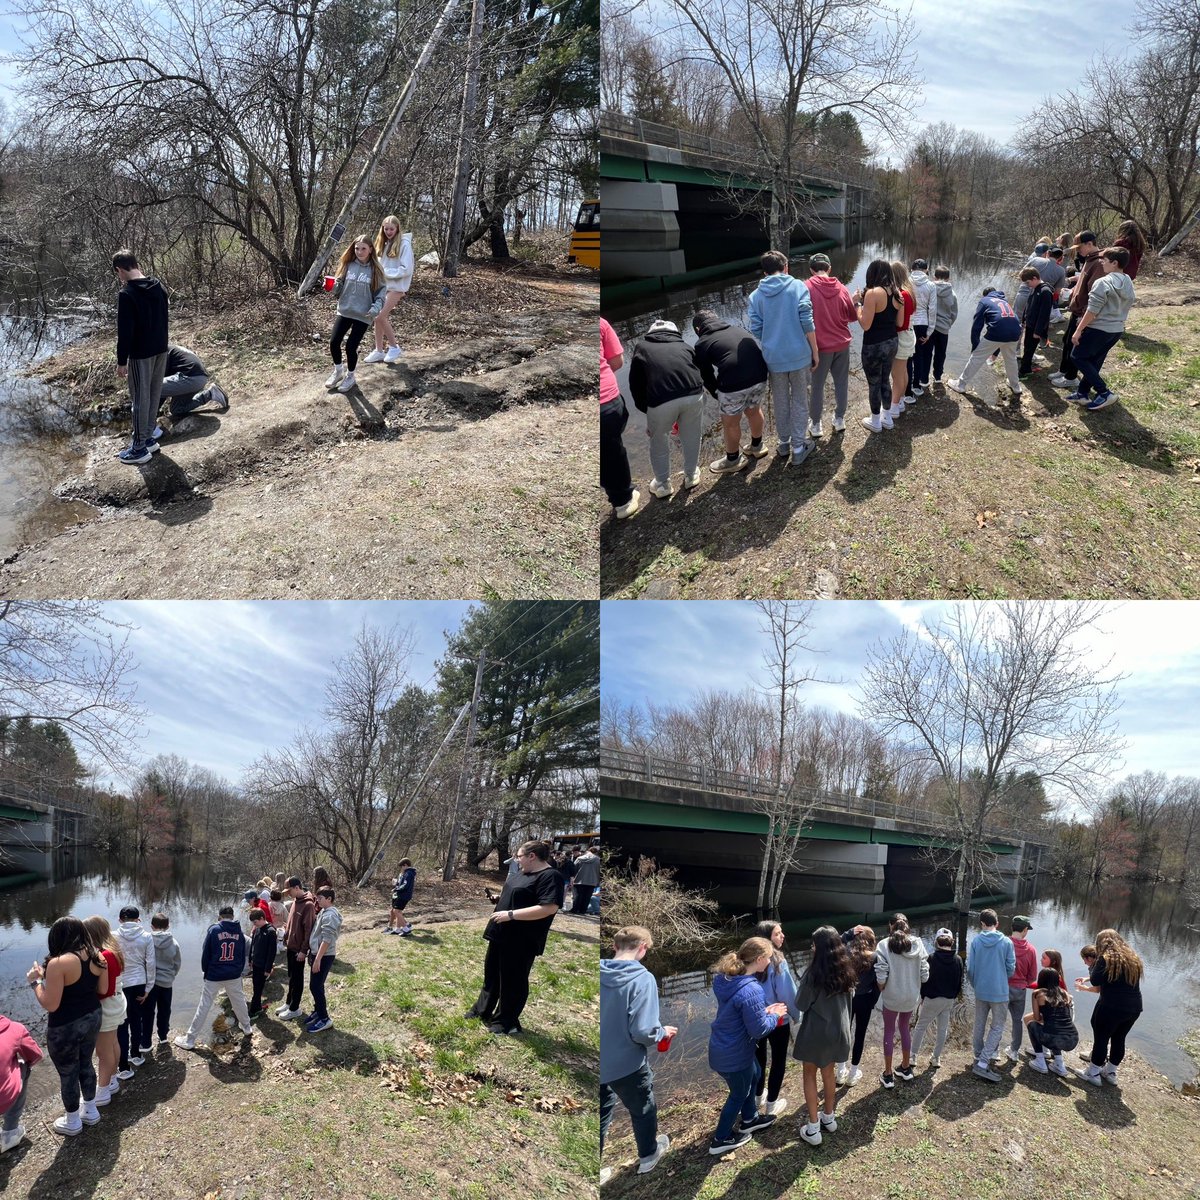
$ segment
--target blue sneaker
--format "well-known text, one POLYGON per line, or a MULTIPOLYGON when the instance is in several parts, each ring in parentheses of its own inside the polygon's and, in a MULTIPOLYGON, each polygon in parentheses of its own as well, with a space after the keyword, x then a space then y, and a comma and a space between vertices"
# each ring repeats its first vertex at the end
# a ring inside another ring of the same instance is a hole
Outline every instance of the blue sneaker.
POLYGON ((120 461, 128 465, 141 465, 150 461, 152 457, 152 451, 146 447, 131 446, 120 452, 117 456, 120 461))
POLYGON ((1079 404, 1087 404, 1089 401, 1088 394, 1075 391, 1065 397, 1066 401, 1079 404))
POLYGON ((319 1019, 312 1023, 306 1026, 307 1032, 312 1033, 321 1032, 331 1027, 333 1023, 329 1017, 322 1020, 319 1019))
POLYGON ((1110 391, 1098 395, 1085 406, 1087 411, 1091 412, 1098 411, 1114 403, 1117 399, 1116 394, 1110 391))

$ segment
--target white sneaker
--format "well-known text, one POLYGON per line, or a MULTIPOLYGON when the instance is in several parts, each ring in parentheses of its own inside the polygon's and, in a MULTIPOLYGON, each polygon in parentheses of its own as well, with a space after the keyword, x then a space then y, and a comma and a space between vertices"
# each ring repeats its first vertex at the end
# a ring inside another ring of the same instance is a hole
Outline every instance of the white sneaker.
POLYGON ((278 1007, 275 1012, 275 1016, 282 1018, 286 1015, 292 1012, 289 1005, 285 1002, 278 1007))
POLYGON ((82 1131, 83 1124, 78 1109, 73 1112, 66 1112, 54 1121, 52 1127, 53 1131, 64 1136, 76 1136, 82 1131))
POLYGON ((837 1128, 837 1123, 835 1114, 826 1114, 822 1111, 819 1117, 821 1132, 830 1133, 836 1132, 837 1128))
POLYGON ((810 422, 808 432, 810 437, 815 438, 819 438, 823 436, 823 426, 821 421, 814 422, 810 422))
POLYGON ((701 477, 701 473, 698 466, 690 475, 685 475, 682 487, 686 490, 694 488, 699 484, 701 477))
POLYGON ((80 1118, 82 1122, 91 1125, 97 1123, 101 1118, 101 1114, 99 1113, 94 1098, 92 1102, 83 1101, 80 1112, 80 1118))
POLYGON ((332 372, 323 385, 327 389, 332 389, 336 388, 345 375, 345 366, 342 364, 336 364, 332 372))
POLYGON ((356 385, 355 373, 352 371, 347 373, 337 387, 337 390, 342 393, 347 393, 353 389, 356 385))
POLYGON ((926 388, 918 385, 914 385, 912 392, 913 397, 916 398, 921 397, 924 393, 926 388))
POLYGON ((132 1079, 135 1073, 132 1069, 126 1068, 117 1072, 114 1077, 117 1081, 132 1079))
POLYGON ((1069 1074, 1064 1062, 1061 1054, 1056 1054, 1049 1065, 1049 1070, 1053 1073, 1061 1077, 1065 1077, 1069 1074))
POLYGON ((143 1056, 148 1055, 153 1053, 153 1047, 150 1045, 139 1047, 138 1053, 143 1056))
POLYGON ((814 1146, 821 1144, 822 1138, 820 1122, 815 1125, 811 1126, 807 1124, 801 1126, 800 1131, 801 1138, 807 1143, 814 1146))
POLYGON ((662 1155, 670 1147, 670 1140, 668 1136, 660 1133, 657 1138, 657 1150, 649 1156, 640 1159, 637 1174, 649 1173, 657 1164, 662 1155))
POLYGON ((1119 1086, 1118 1079, 1118 1072, 1115 1066, 1107 1065, 1101 1069, 1101 1079, 1105 1082, 1115 1086, 1119 1086))
POLYGON ((845 428, 845 422, 844 418, 835 416, 832 421, 832 428, 834 432, 844 432, 845 428))
POLYGON ((847 1086, 852 1087, 862 1080, 863 1075, 860 1068, 856 1066, 853 1068, 847 1081, 847 1086))
POLYGON ((768 1102, 765 1106, 765 1111, 768 1115, 777 1116, 785 1111, 788 1106, 788 1100, 785 1098, 780 1098, 773 1102, 768 1102))
POLYGON ((109 1092, 110 1096, 118 1093, 120 1089, 120 1083, 118 1077, 114 1074, 109 1086, 109 1092))
POLYGON ((930 1069, 935 1069, 940 1067, 940 1057, 934 1054, 930 1059, 929 1065, 930 1069))
POLYGON ((399 360, 403 354, 403 350, 398 344, 387 349, 384 359, 384 363, 393 363, 399 360))
POLYGON ((601 1185, 605 1184, 611 1179, 613 1172, 613 1168, 605 1166, 601 1168, 599 1181, 601 1185))
POLYGON ((103 1086, 98 1085, 93 1102, 95 1106, 104 1106, 110 1103, 111 1097, 111 1084, 103 1086))
POLYGON ((376 349, 365 356, 363 361, 366 363, 376 363, 385 361, 385 351, 376 349))
POLYGON ((25 1135, 25 1126, 19 1123, 16 1128, 10 1131, 0 1131, 0 1154, 13 1149, 22 1141, 25 1135))
POLYGON ((954 391, 961 393, 966 393, 967 389, 960 378, 955 378, 947 380, 947 386, 954 391))
POLYGON ((656 497, 662 499, 670 498, 673 494, 673 488, 669 480, 664 483, 656 479, 651 481, 650 488, 651 493, 656 497))
POLYGON ((906 406, 904 399, 902 398, 898 400, 894 400, 889 410, 888 410, 893 418, 904 413, 906 406))
POLYGON ((139 1055, 130 1055, 129 1060, 130 1064, 134 1066, 139 1066, 144 1065, 145 1059, 139 1055))
POLYGON ((849 1075, 849 1071, 845 1063, 837 1064, 835 1074, 835 1082, 838 1087, 846 1086, 849 1075))
POLYGON ((870 432, 880 432, 882 429, 881 418, 879 414, 872 414, 871 416, 862 418, 861 424, 870 432))
POLYGON ((1072 1068, 1072 1073, 1085 1082, 1097 1087, 1102 1085, 1101 1069, 1091 1064, 1087 1069, 1083 1070, 1076 1068, 1072 1068))
POLYGON ((881 413, 881 424, 883 429, 892 429, 894 426, 894 421, 891 413, 886 411, 881 413))
POLYGON ((195 1040, 185 1035, 178 1035, 174 1040, 174 1045, 184 1049, 191 1050, 195 1049, 195 1040))
POLYGON ((1044 1054, 1035 1054, 1029 1061, 1028 1065, 1037 1072, 1044 1074, 1048 1074, 1048 1066, 1045 1059, 1044 1054))
POLYGON ((1020 1061, 1020 1057, 1019 1053, 1011 1048, 1006 1049, 1005 1053, 1008 1060, 1014 1063, 1018 1063, 1020 1061))

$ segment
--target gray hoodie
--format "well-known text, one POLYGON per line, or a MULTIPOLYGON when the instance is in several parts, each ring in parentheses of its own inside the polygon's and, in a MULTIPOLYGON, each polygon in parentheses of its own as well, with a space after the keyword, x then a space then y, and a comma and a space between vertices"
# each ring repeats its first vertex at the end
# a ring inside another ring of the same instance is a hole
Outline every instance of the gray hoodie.
POLYGON ((312 929, 309 942, 310 953, 315 956, 323 942, 327 944, 325 957, 335 957, 338 938, 342 924, 342 916, 334 906, 324 909, 319 908, 312 929))
POLYGON ((937 313, 935 327, 936 333, 947 334, 958 315, 958 301, 950 281, 946 280, 935 281, 937 297, 937 313))
POLYGON ((170 988, 181 966, 181 950, 177 941, 169 930, 151 931, 155 950, 155 985, 159 987, 170 988))
POLYGON ((143 986, 147 994, 156 982, 156 957, 154 941, 150 933, 135 921, 128 921, 120 924, 116 934, 124 959, 124 968, 121 985, 125 988, 143 986))
POLYGON ((1102 331, 1120 333, 1124 331, 1129 312, 1136 297, 1132 281, 1123 272, 1113 271, 1094 282, 1088 295, 1087 310, 1096 314, 1090 327, 1102 331))
POLYGON ((348 265, 345 275, 335 283, 334 296, 338 301, 337 309, 338 315, 371 324, 381 311, 386 297, 386 283, 381 283, 377 289, 372 289, 373 270, 370 263, 364 264, 354 261, 348 265))
POLYGON ((939 298, 935 285, 926 272, 918 270, 911 272, 910 278, 915 290, 916 307, 911 320, 911 325, 924 325, 935 329, 938 314, 939 298))
POLYGON ((921 984, 928 979, 929 971, 927 951, 920 936, 910 935, 910 946, 907 952, 892 951, 888 939, 881 940, 877 948, 875 958, 875 973, 877 981, 881 986, 887 984, 883 991, 883 1008, 894 1012, 903 1013, 915 1011, 919 1003, 921 984))

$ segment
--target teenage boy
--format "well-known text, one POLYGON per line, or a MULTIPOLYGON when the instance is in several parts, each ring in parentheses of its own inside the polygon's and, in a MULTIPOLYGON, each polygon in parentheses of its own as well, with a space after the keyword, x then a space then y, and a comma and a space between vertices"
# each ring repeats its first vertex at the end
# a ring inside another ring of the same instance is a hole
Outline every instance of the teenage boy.
POLYGON ((932 347, 932 381, 941 383, 943 374, 948 342, 948 334, 958 315, 958 300, 950 281, 950 271, 948 267, 939 264, 934 273, 937 296, 937 313, 934 330, 930 336, 932 347))
POLYGON ((573 898, 571 914, 586 914, 593 891, 600 885, 600 871, 601 863, 597 851, 599 847, 593 843, 576 861, 575 868, 573 898))
POLYGON ((155 953, 155 982, 147 1002, 146 1021, 147 1041, 157 1018, 157 1031, 160 1045, 168 1040, 173 998, 173 983, 181 966, 182 957, 180 946, 170 931, 168 917, 160 912, 151 917, 152 935, 155 953))
POLYGON ((1003 291, 990 287, 985 289, 976 309, 971 332, 972 352, 959 377, 948 381, 949 388, 961 393, 967 391, 967 384, 994 352, 1002 356, 1010 389, 1014 398, 1019 398, 1021 391, 1017 370, 1017 344, 1022 327, 1003 291))
POLYGON ((835 409, 832 426, 834 432, 844 432, 848 399, 849 362, 851 338, 850 325, 858 322, 857 309, 844 283, 831 273, 831 262, 827 255, 819 253, 810 256, 809 263, 812 276, 808 282, 818 349, 818 358, 812 369, 809 435, 813 438, 821 438, 825 378, 831 374, 834 383, 835 409))
POLYGON ((967 975, 975 995, 975 1016, 973 1038, 974 1065, 972 1070, 977 1076, 998 1083, 1001 1077, 992 1070, 990 1064, 999 1049, 1008 1008, 1009 989, 1008 982, 1015 969, 1016 957, 1012 941, 998 931, 998 917, 992 909, 984 909, 980 915, 981 929, 968 948, 967 975), (985 1041, 985 1029, 990 1024, 985 1041))
POLYGON ((126 1020, 117 1033, 122 1059, 120 1068, 144 1064, 144 1055, 151 1052, 152 1010, 147 1003, 156 982, 156 953, 152 935, 140 925, 140 910, 133 905, 120 909, 117 937, 124 961, 122 985, 126 1001, 126 1020))
POLYGON ((160 395, 162 399, 170 399, 169 411, 172 419, 177 420, 212 402, 217 412, 226 412, 230 406, 227 395, 211 378, 211 372, 193 351, 185 347, 171 344, 168 349, 160 395))
MULTIPOLYGON (((916 348, 908 363, 909 392, 913 398, 921 396, 929 384, 933 347, 930 335, 936 327, 938 307, 938 294, 935 282, 928 278, 928 262, 922 258, 916 258, 910 265, 910 278, 915 290, 916 307, 912 319, 912 328, 916 338, 916 348)), ((912 403, 906 395, 906 403, 912 403)))
POLYGON ((1027 940, 1027 934, 1032 928, 1028 916, 1018 915, 1013 918, 1011 938, 1014 950, 1016 965, 1008 980, 1009 988, 1008 1012, 1012 1025, 1011 1043, 1006 1056, 1013 1062, 1018 1062, 1024 1031, 1024 1015, 1027 992, 1036 990, 1039 971, 1039 962, 1036 948, 1027 940))
POLYGON ((1115 246, 1104 249, 1099 256, 1103 274, 1091 287, 1086 308, 1072 336, 1074 362, 1083 379, 1077 390, 1066 399, 1086 406, 1089 412, 1103 409, 1116 401, 1117 397, 1107 386, 1100 373, 1107 354, 1120 338, 1125 328, 1129 312, 1136 297, 1132 281, 1125 272, 1130 252, 1123 247, 1115 246), (1096 394, 1089 401, 1089 392, 1093 388, 1096 394))
POLYGON ((334 962, 338 938, 342 924, 342 916, 334 906, 335 892, 331 887, 325 886, 318 889, 315 899, 318 910, 310 935, 309 946, 311 957, 310 990, 313 999, 314 1011, 305 1025, 307 1032, 314 1033, 326 1030, 333 1024, 328 1013, 325 991, 325 982, 334 962))
POLYGON ((751 458, 762 458, 770 451, 763 445, 764 417, 761 405, 766 394, 768 370, 759 345, 745 329, 722 319, 715 311, 704 309, 693 318, 693 328, 698 338, 695 348, 695 355, 705 389, 718 400, 726 455, 710 463, 710 470, 718 475, 735 473, 748 466, 751 458), (741 421, 744 414, 751 438, 748 450, 741 450, 741 421))
POLYGON ((253 1022, 262 1016, 262 993, 266 982, 273 970, 277 946, 277 933, 264 912, 256 907, 249 913, 253 929, 250 950, 250 958, 253 990, 248 1012, 249 1020, 253 1022))
POLYGON ((1019 367, 1019 377, 1024 378, 1033 373, 1033 356, 1038 344, 1048 342, 1051 310, 1053 306, 1053 294, 1051 289, 1041 277, 1035 267, 1030 266, 1021 270, 1020 277, 1023 285, 1029 288, 1028 300, 1025 307, 1023 344, 1019 367))
MULTIPOLYGON (((646 927, 632 926, 619 929, 614 937, 614 958, 600 962, 600 1154, 618 1099, 630 1113, 639 1156, 638 1174, 650 1172, 670 1144, 667 1136, 658 1134, 652 1070, 647 1060, 647 1050, 663 1039, 674 1037, 678 1028, 660 1025, 657 985, 653 976, 641 963, 653 944, 652 934, 646 927)), ((612 1168, 602 1168, 601 1183, 606 1182, 612 1168)))
POLYGON ((288 989, 285 1001, 276 1011, 276 1016, 285 1020, 295 1019, 301 1015, 301 1007, 305 978, 305 964, 308 958, 309 941, 316 915, 316 903, 312 894, 305 890, 299 877, 293 876, 288 880, 287 893, 292 900, 292 906, 288 916, 284 937, 288 964, 288 989))
POLYGON ((144 465, 159 448, 155 439, 156 423, 168 350, 168 299, 160 282, 143 274, 133 253, 123 248, 113 255, 112 267, 121 285, 117 307, 117 375, 128 382, 132 408, 133 428, 131 445, 117 455, 120 461, 130 465, 144 465))
POLYGON ((208 928, 202 950, 201 965, 204 983, 201 998, 186 1034, 175 1037, 174 1044, 189 1051, 195 1049, 197 1035, 204 1027, 207 1016, 219 993, 223 990, 228 998, 234 1015, 243 1033, 248 1036, 253 1032, 241 983, 246 956, 246 938, 231 906, 223 906, 218 913, 218 922, 208 928))
POLYGON ((1076 236, 1076 261, 1078 268, 1068 305, 1070 316, 1063 338, 1063 347, 1059 371, 1049 376, 1049 382, 1056 387, 1074 391, 1074 385, 1079 373, 1073 354, 1075 344, 1074 335, 1087 308, 1091 286, 1104 274, 1096 234, 1086 229, 1076 236))
POLYGON ((415 886, 416 871, 409 858, 402 858, 398 865, 398 873, 393 882, 393 892, 391 902, 391 911, 387 933, 408 936, 412 934, 412 924, 405 916, 405 909, 411 901, 415 886))
POLYGON ((768 368, 778 438, 777 455, 798 467, 813 449, 813 443, 808 437, 810 371, 820 361, 809 291, 805 285, 788 274, 789 264, 787 256, 779 251, 768 251, 761 256, 760 265, 765 276, 748 300, 748 329, 759 341, 768 368))

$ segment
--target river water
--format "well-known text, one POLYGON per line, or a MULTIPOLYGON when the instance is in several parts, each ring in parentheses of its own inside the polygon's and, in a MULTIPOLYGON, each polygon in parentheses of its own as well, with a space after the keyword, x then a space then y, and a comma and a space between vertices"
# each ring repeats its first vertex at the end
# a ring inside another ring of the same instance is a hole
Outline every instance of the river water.
MULTIPOLYGON (((1146 971, 1141 987, 1145 1010, 1129 1036, 1128 1045, 1179 1087, 1197 1080, 1197 1065, 1179 1045, 1179 1038, 1200 1026, 1200 915, 1186 904, 1175 885, 1157 887, 1113 881, 1091 891, 1073 888, 1042 876, 1019 903, 1001 898, 991 903, 1001 917, 1001 929, 1008 932, 1013 914, 1029 915, 1033 927, 1028 939, 1039 952, 1050 947, 1061 951, 1069 984, 1085 973, 1078 951, 1103 927, 1116 927, 1142 957, 1146 971)), ((664 1095, 699 1083, 706 1087, 714 1079, 706 1064, 709 1024, 716 1010, 709 977, 699 961, 692 970, 676 970, 660 980, 662 1022, 678 1026, 681 1031, 666 1054, 655 1054, 656 1086, 664 1095)), ((797 977, 807 963, 808 935, 823 919, 810 916, 801 921, 783 921, 789 957, 797 977)), ((909 914, 913 928, 931 949, 936 930, 943 924, 953 928, 953 912, 909 914)), ((1089 1020, 1098 996, 1073 992, 1082 1047, 1091 1045, 1089 1020)), ((877 1007, 867 1044, 878 1046, 882 1040, 882 1015, 877 1007)), ((886 921, 876 926, 877 933, 886 932, 886 921)), ((703 955, 705 960, 717 958, 716 952, 703 955)))
MULTIPOLYGON (((1016 287, 1013 277, 1031 251, 1010 238, 1002 244, 997 235, 960 224, 920 223, 905 228, 864 225, 859 242, 826 250, 834 273, 852 291, 864 284, 867 265, 875 259, 911 261, 922 256, 930 263, 930 278, 936 265, 948 266, 959 306, 959 317, 950 331, 946 369, 961 367, 969 354, 971 319, 983 287, 1003 287, 1011 297, 1016 287)), ((690 345, 697 341, 690 324, 694 314, 703 308, 712 309, 731 322, 745 325, 748 299, 762 277, 760 271, 742 268, 674 291, 659 291, 628 299, 607 299, 602 285, 601 311, 613 326, 624 347, 626 365, 618 374, 631 416, 624 437, 635 479, 648 477, 649 467, 645 417, 631 405, 626 384, 630 357, 637 340, 657 318, 675 322, 690 345)), ((852 325, 851 374, 860 377, 861 328, 852 325)), ((705 395, 706 431, 720 424, 716 399, 705 395)), ((809 278, 806 259, 794 260, 791 272, 802 280, 809 278)), ((702 454, 702 465, 717 452, 718 437, 702 454)))

